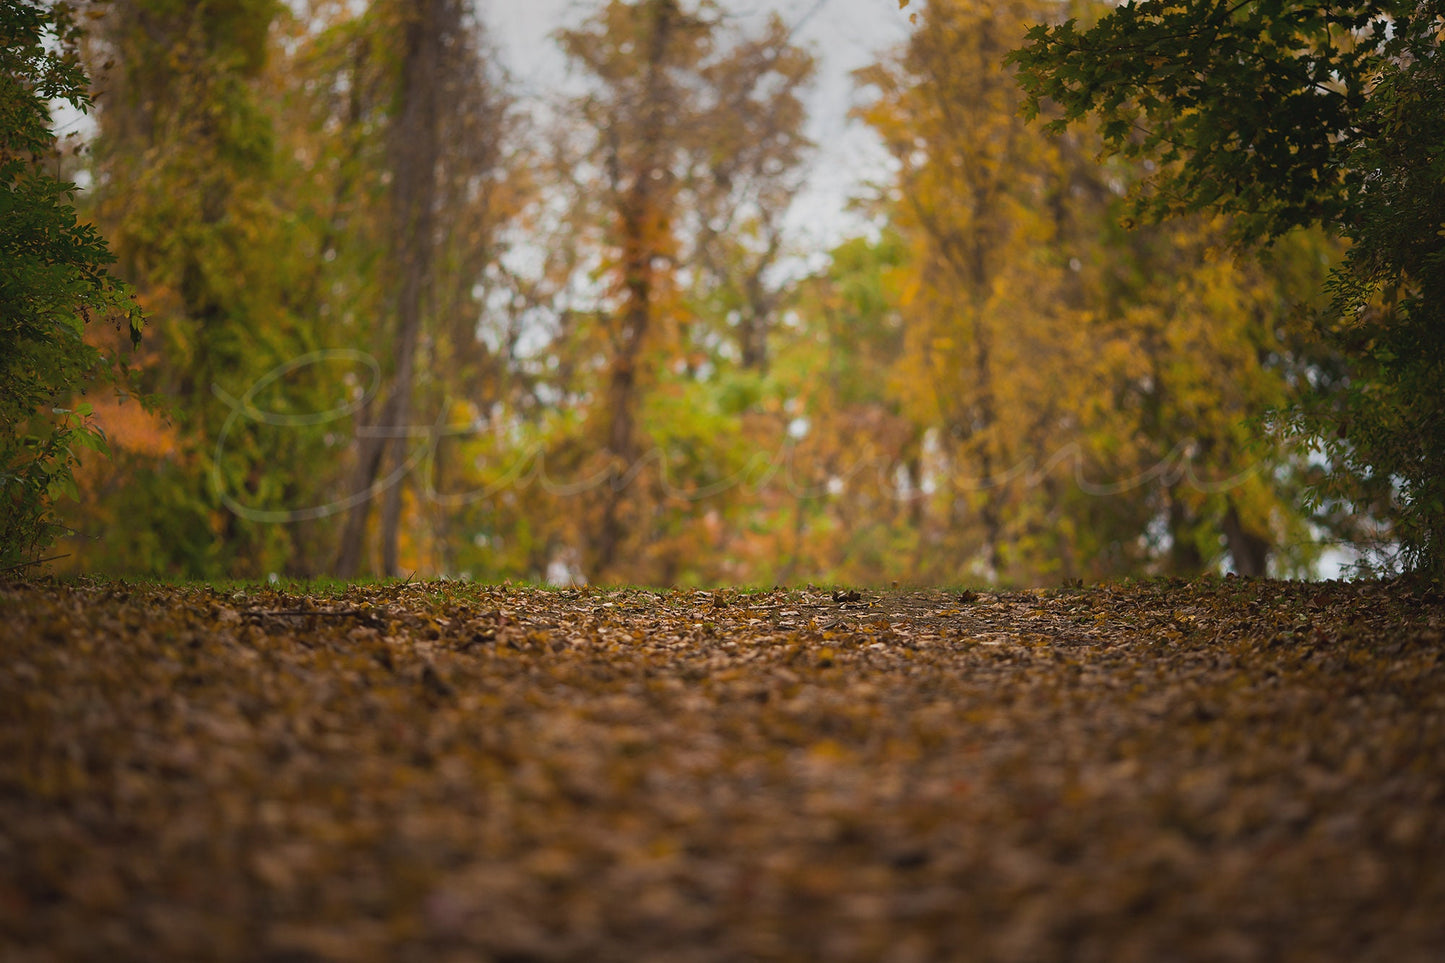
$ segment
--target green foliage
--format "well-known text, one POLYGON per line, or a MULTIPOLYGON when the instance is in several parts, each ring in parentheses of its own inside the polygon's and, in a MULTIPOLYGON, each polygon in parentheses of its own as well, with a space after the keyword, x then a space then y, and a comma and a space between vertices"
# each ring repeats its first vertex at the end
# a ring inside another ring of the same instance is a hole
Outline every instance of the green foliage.
POLYGON ((1357 200, 1362 174, 1343 162, 1350 145, 1364 136, 1358 118, 1391 22, 1408 5, 1391 0, 1322 5, 1285 0, 1220 4, 1199 0, 1148 0, 1116 7, 1082 30, 1076 20, 1032 28, 1028 45, 1011 55, 1027 95, 1026 114, 1037 117, 1049 102, 1063 110, 1048 126, 1058 131, 1086 115, 1094 115, 1107 150, 1157 163, 1156 174, 1137 196, 1140 211, 1156 216, 1202 210, 1227 212, 1240 233, 1277 235, 1294 226, 1338 219, 1357 200))
POLYGON ((87 323, 96 317, 116 316, 128 319, 132 339, 139 340, 141 317, 128 288, 106 272, 113 258, 96 228, 78 222, 73 204, 76 187, 49 174, 47 164, 56 154, 49 106, 57 99, 80 111, 90 107, 87 82, 76 55, 77 29, 67 5, 7 0, 0 2, 0 230, 0 424, 0 567, 11 568, 33 559, 65 531, 54 513, 56 498, 77 495, 73 473, 79 447, 106 452, 105 436, 89 421, 91 406, 70 399, 106 378, 113 368, 107 356, 84 340, 87 323))
POLYGON ((1445 369, 1445 286, 1441 236, 1445 226, 1445 133, 1441 1, 1376 0, 1330 5, 1272 0, 1223 5, 1196 0, 1151 0, 1119 6, 1085 29, 1073 21, 1033 29, 1027 46, 1013 54, 1035 115, 1051 101, 1062 109, 1056 129, 1090 115, 1098 120, 1106 150, 1152 161, 1155 173, 1135 196, 1137 212, 1153 217, 1203 210, 1230 213, 1237 241, 1270 241, 1296 225, 1323 224, 1352 243, 1350 254, 1333 276, 1334 310, 1322 315, 1316 334, 1322 356, 1333 355, 1341 370, 1307 379, 1327 392, 1306 394, 1290 409, 1292 433, 1329 459, 1330 477, 1314 492, 1317 505, 1340 500, 1390 523, 1392 537, 1410 567, 1445 575, 1445 408, 1439 388, 1445 369))
POLYGON ((1315 493, 1319 500, 1359 495, 1364 500, 1379 500, 1408 566, 1445 577, 1445 326, 1445 111, 1445 54, 1440 48, 1444 3, 1422 6, 1416 15, 1396 22, 1389 55, 1382 63, 1358 123, 1371 134, 1350 146, 1350 167, 1365 173, 1361 200, 1343 226, 1353 244, 1340 271, 1333 278, 1334 308, 1325 339, 1349 355, 1353 376, 1335 396, 1308 400, 1299 407, 1299 421, 1313 443, 1342 469, 1315 493))
POLYGON ((127 275, 134 278, 159 330, 143 362, 143 384, 172 402, 175 441, 159 458, 124 460, 131 472, 83 527, 99 544, 87 552, 91 566, 117 571, 200 577, 263 575, 301 561, 300 528, 275 524, 269 515, 326 501, 317 490, 335 474, 315 467, 327 427, 294 418, 335 407, 337 366, 287 366, 321 346, 314 292, 320 287, 308 249, 318 228, 303 218, 305 182, 278 149, 277 104, 269 98, 267 67, 282 6, 273 0, 232 0, 197 4, 163 0, 115 0, 97 22, 92 52, 113 59, 93 150, 98 193, 97 212, 127 275), (249 410, 239 410, 237 399, 262 382, 270 386, 249 410), (137 490, 154 492, 156 498, 138 499, 137 490))

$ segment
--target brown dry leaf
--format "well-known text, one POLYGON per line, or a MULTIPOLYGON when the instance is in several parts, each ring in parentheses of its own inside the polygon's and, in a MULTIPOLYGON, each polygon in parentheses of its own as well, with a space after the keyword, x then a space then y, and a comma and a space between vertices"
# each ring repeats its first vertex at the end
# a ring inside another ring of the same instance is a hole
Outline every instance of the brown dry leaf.
POLYGON ((352 588, 309 596, 267 589, 166 588, 97 581, 0 585, 0 958, 23 960, 723 960, 760 959, 1198 960, 1439 959, 1445 948, 1445 666, 1440 593, 1404 583, 1307 584, 1221 579, 1120 584, 1050 592, 904 593, 547 591, 446 582, 352 588))

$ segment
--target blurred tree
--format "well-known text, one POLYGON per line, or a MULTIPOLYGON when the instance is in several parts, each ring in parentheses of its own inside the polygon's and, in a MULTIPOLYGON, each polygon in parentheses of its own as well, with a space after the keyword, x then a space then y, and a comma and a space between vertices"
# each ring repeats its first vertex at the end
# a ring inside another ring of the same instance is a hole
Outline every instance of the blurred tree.
POLYGON ((315 463, 318 433, 285 426, 288 414, 316 409, 314 394, 323 390, 305 370, 278 380, 274 376, 291 360, 316 347, 313 326, 290 302, 303 266, 294 242, 299 227, 277 197, 285 173, 276 156, 273 123, 261 94, 273 21, 284 12, 276 0, 221 0, 200 4, 160 0, 117 0, 101 8, 89 55, 101 67, 104 89, 93 152, 98 218, 111 234, 121 265, 137 282, 142 302, 156 319, 156 334, 142 360, 146 387, 171 399, 176 440, 173 450, 133 460, 130 483, 112 492, 107 513, 96 515, 88 557, 98 567, 198 576, 261 574, 283 568, 294 555, 291 531, 266 519, 266 512, 310 501, 321 479, 301 466, 315 463), (270 391, 251 390, 271 375, 270 391))
POLYGON ((495 366, 476 335, 480 284, 506 203, 497 174, 508 102, 483 54, 481 30, 459 1, 427 5, 378 2, 368 7, 328 0, 286 5, 249 0, 185 4, 154 0, 119 0, 107 6, 90 53, 94 62, 113 61, 95 152, 100 217, 113 228, 123 264, 141 280, 142 298, 162 323, 148 360, 149 386, 175 400, 174 433, 141 432, 127 485, 109 485, 91 515, 92 528, 126 533, 86 551, 97 566, 193 574, 399 570, 403 553, 413 561, 444 539, 448 519, 427 499, 436 482, 439 431, 431 429, 473 402, 495 366), (373 565, 365 548, 374 534, 379 560, 373 565), (356 464, 344 457, 354 439, 356 464))
POLYGON ((882 134, 901 168, 892 222, 913 248, 903 304, 907 346, 896 375, 906 408, 924 434, 922 475, 935 487, 937 511, 920 517, 930 580, 984 577, 1023 581, 1138 571, 1150 567, 1191 574, 1215 564, 1225 551, 1238 571, 1261 574, 1273 549, 1305 540, 1305 529, 1280 478, 1287 456, 1264 440, 1259 418, 1286 397, 1285 351, 1280 333, 1299 293, 1287 280, 1225 257, 1223 226, 1198 219, 1164 230, 1132 234, 1116 230, 1119 196, 1140 173, 1128 165, 1096 166, 1088 132, 1049 137, 1018 117, 1025 99, 1003 59, 1045 11, 1027 3, 987 4, 956 0, 930 4, 899 64, 863 73, 880 94, 864 115, 882 134))
POLYGON ((791 45, 789 32, 775 19, 759 38, 727 38, 712 3, 688 11, 676 0, 613 1, 580 28, 559 34, 565 53, 587 73, 592 89, 573 104, 573 115, 587 133, 577 179, 585 219, 598 226, 602 253, 593 274, 604 285, 598 308, 589 312, 579 333, 604 360, 605 370, 589 420, 605 448, 581 463, 590 503, 585 531, 585 570, 594 577, 667 579, 680 547, 667 514, 682 510, 700 522, 708 513, 696 497, 712 469, 731 479, 740 451, 725 454, 721 424, 665 427, 674 449, 659 446, 666 439, 645 429, 648 410, 665 421, 689 411, 737 419, 743 410, 697 403, 696 383, 718 373, 717 388, 725 393, 740 385, 721 374, 714 358, 700 365, 689 352, 716 346, 717 327, 698 312, 711 306, 734 335, 742 367, 761 370, 779 296, 768 288, 767 271, 782 249, 776 227, 796 185, 789 179, 806 149, 799 89, 812 73, 812 59, 791 45), (692 399, 680 407, 662 405, 667 394, 692 399), (667 393, 653 397, 654 388, 672 379, 667 393))
POLYGON ((0 230, 0 433, 0 573, 29 564, 65 530, 54 513, 56 497, 77 494, 73 476, 78 445, 105 451, 105 437, 90 420, 90 405, 73 399, 115 372, 114 360, 84 340, 86 325, 95 316, 125 319, 132 342, 139 339, 142 318, 129 289, 107 272, 114 258, 96 228, 78 222, 72 203, 76 188, 49 173, 60 160, 51 115, 54 100, 82 112, 92 107, 88 81, 79 56, 80 31, 70 6, 17 0, 0 0, 0 230))
MULTIPOLYGON (((376 61, 355 71, 349 85, 386 98, 377 111, 358 110, 348 96, 351 136, 375 136, 374 129, 358 124, 380 122, 386 147, 384 166, 387 213, 376 222, 384 226, 385 278, 393 323, 383 329, 377 352, 388 361, 390 378, 380 411, 365 410, 358 426, 356 472, 349 491, 380 493, 380 572, 391 576, 400 572, 398 543, 406 478, 419 444, 435 456, 438 439, 423 426, 448 420, 451 390, 477 390, 478 384, 445 386, 449 373, 475 378, 487 361, 475 331, 478 308, 474 291, 489 258, 501 217, 493 207, 507 105, 483 58, 481 29, 460 0, 428 0, 422 3, 377 2, 351 30, 360 65, 369 46, 376 61), (413 407, 421 379, 435 386, 426 422, 420 422, 413 407), (380 484, 378 478, 389 454, 393 468, 380 484), (364 85, 364 70, 383 72, 364 85), (431 358, 418 357, 429 347, 431 358)), ((348 577, 361 571, 371 498, 353 504, 348 513, 335 566, 336 573, 348 577)))
POLYGON ((1156 164, 1135 194, 1137 210, 1154 218, 1197 210, 1230 213, 1233 235, 1244 241, 1270 240, 1299 225, 1322 224, 1351 241, 1350 254, 1333 276, 1334 310, 1322 316, 1316 337, 1350 367, 1348 378, 1314 378, 1333 390, 1295 405, 1293 430, 1304 447, 1322 450, 1332 471, 1316 497, 1342 500, 1388 519, 1407 563, 1438 578, 1445 574, 1445 403, 1438 388, 1445 372, 1445 268, 1440 239, 1445 223, 1445 125, 1438 107, 1445 92, 1441 0, 1364 0, 1336 5, 1256 1, 1225 5, 1194 0, 1148 0, 1117 7, 1082 29, 1075 20, 1034 29, 1016 57, 1033 112, 1055 103, 1062 111, 1055 128, 1095 116, 1107 150, 1156 164))
POLYGON ((1016 116, 1021 97, 1002 61, 1035 9, 1024 3, 947 2, 930 5, 896 67, 879 67, 861 74, 880 94, 863 115, 880 133, 901 168, 893 221, 912 248, 913 279, 904 290, 907 346, 898 380, 908 412, 929 432, 930 468, 942 514, 931 533, 932 578, 1001 577, 1017 564, 1007 556, 1021 533, 1012 524, 1026 517, 1021 507, 1033 483, 1021 467, 1027 457, 1047 453, 1049 416, 1041 407, 1061 397, 1050 381, 1073 346, 1070 328, 1051 307, 1060 278, 1051 261, 1053 230, 1046 199, 1061 170, 1057 145, 1029 130, 1016 116))
POLYGON ((692 295, 699 317, 720 319, 730 332, 738 363, 745 369, 765 373, 769 357, 768 340, 786 296, 779 263, 786 252, 783 221, 802 185, 811 144, 802 134, 806 118, 802 92, 814 76, 814 58, 791 42, 793 28, 774 15, 759 36, 737 38, 726 53, 700 68, 710 91, 692 127, 700 141, 686 178, 695 226, 693 268, 697 275, 692 295))
POLYGON ((1247 260, 1230 256, 1224 223, 1191 217, 1164 228, 1110 229, 1121 212, 1117 203, 1096 213, 1101 240, 1079 273, 1092 290, 1083 318, 1088 339, 1103 353, 1096 365, 1100 400, 1081 399, 1090 415, 1083 425, 1092 433, 1090 475, 1103 481, 1138 480, 1124 491, 1085 495, 1088 502, 1109 501, 1113 506, 1072 504, 1093 520, 1075 529, 1128 571, 1157 557, 1166 572, 1188 575, 1217 566, 1223 550, 1234 572, 1264 576, 1273 556, 1281 572, 1306 572, 1316 553, 1296 480, 1304 460, 1268 432, 1264 416, 1288 400, 1290 381, 1300 374, 1289 322, 1322 279, 1330 252, 1317 236, 1301 235, 1282 240, 1274 251, 1247 260))
POLYGON ((901 575, 913 576, 923 567, 921 529, 926 498, 922 444, 925 427, 906 410, 905 393, 895 381, 908 343, 900 292, 910 276, 907 247, 897 232, 885 227, 876 239, 853 238, 832 249, 828 266, 805 283, 795 305, 799 321, 780 341, 774 374, 789 402, 790 445, 785 459, 767 492, 771 534, 754 564, 777 583, 804 580, 858 584, 882 584, 901 575))

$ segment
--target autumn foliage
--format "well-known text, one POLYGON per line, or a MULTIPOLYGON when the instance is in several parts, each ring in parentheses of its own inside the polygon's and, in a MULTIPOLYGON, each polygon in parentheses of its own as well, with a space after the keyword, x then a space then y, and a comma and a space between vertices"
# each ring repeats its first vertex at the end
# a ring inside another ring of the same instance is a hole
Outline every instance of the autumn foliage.
MULTIPOLYGON (((1170 198, 1169 187, 1208 185, 1162 135, 1175 121, 1197 147, 1199 118, 1251 125, 1266 145, 1269 117, 1173 106, 1219 85, 1175 75, 1162 57, 1095 77, 1059 47, 1063 74, 1050 87, 1048 39, 1119 24, 1105 8, 1080 4, 1075 22, 1029 0, 941 0, 916 13, 908 39, 856 74, 855 113, 892 160, 853 200, 852 236, 809 249, 798 204, 820 152, 808 139, 808 99, 818 63, 795 24, 686 0, 610 0, 554 34, 571 73, 558 94, 542 99, 511 84, 480 9, 460 0, 336 2, 116 0, 65 6, 72 82, 88 67, 98 96, 86 150, 63 161, 88 185, 83 206, 152 323, 135 353, 95 330, 74 357, 126 358, 159 412, 115 403, 28 394, 13 407, 27 419, 60 417, 77 442, 107 439, 114 459, 85 455, 74 484, 44 468, 8 490, 75 498, 45 531, 71 529, 55 570, 191 577, 440 574, 567 584, 754 585, 807 582, 1034 585, 1142 574, 1312 575, 1323 559, 1427 563, 1436 493, 1429 282, 1436 262, 1426 225, 1395 229, 1428 185, 1391 146, 1410 124, 1388 105, 1428 100, 1433 73, 1384 67, 1369 105, 1364 111, 1353 166, 1292 208, 1249 188, 1229 203, 1170 198), (1387 210, 1352 233, 1332 219, 1362 168, 1378 169, 1387 210), (1089 91, 1153 78, 1171 94, 1090 113, 1089 91), (1161 126, 1135 144, 1120 132, 1134 109, 1161 126)), ((1342 52, 1342 84, 1368 87, 1379 56, 1407 44, 1417 65, 1435 42, 1424 20, 1406 18, 1407 33, 1342 52)), ((9 427, 33 466, 70 464, 78 453, 9 427)), ((1238 187, 1253 155, 1242 149, 1215 160, 1238 187)), ((1272 52, 1271 84, 1294 76, 1296 53, 1272 52)), ((1304 151, 1286 164, 1292 191, 1316 155, 1304 151)), ((29 566, 40 541, 4 556, 29 566)), ((1301 145, 1310 125, 1279 134, 1301 145)))

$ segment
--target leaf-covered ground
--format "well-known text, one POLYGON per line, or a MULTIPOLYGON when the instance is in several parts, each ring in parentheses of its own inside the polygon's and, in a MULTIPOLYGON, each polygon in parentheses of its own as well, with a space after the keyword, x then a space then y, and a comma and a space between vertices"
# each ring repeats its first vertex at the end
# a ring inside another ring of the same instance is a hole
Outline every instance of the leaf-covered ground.
POLYGON ((549 591, 450 583, 354 587, 306 596, 299 589, 167 588, 96 582, 0 586, 0 960, 200 961, 1081 960, 1437 961, 1445 957, 1445 609, 1438 593, 1397 583, 1303 584, 1227 579, 1030 593, 953 593, 549 591))

